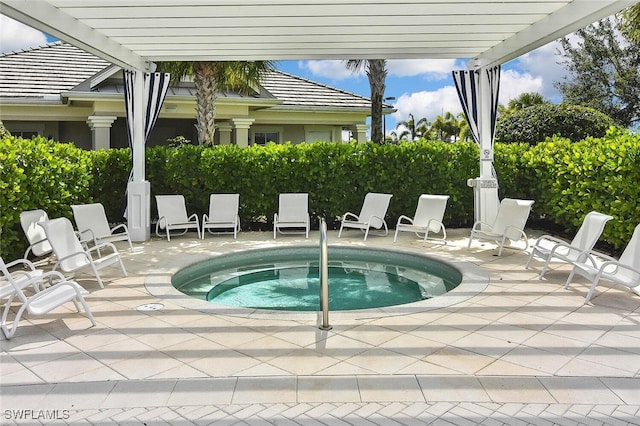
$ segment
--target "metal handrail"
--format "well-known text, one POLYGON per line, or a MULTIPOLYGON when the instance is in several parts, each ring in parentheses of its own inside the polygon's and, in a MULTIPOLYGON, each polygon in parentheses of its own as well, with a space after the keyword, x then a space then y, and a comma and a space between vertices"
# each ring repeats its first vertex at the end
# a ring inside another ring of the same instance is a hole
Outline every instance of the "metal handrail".
POLYGON ((320 256, 319 267, 320 289, 320 304, 322 312, 322 323, 319 328, 323 330, 329 330, 333 327, 329 323, 329 300, 328 277, 328 253, 327 230, 327 225, 323 217, 320 221, 320 256))

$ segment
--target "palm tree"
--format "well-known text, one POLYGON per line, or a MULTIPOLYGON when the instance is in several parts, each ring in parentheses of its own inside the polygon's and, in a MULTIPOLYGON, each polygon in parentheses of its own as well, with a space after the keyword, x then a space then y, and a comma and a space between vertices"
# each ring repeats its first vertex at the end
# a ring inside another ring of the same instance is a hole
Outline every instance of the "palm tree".
POLYGON ((507 107, 499 105, 499 112, 502 114, 509 114, 514 112, 531 106, 549 103, 549 101, 544 98, 544 96, 536 92, 526 92, 521 94, 516 98, 509 100, 507 107))
POLYGON ((453 113, 449 112, 445 112, 444 115, 437 116, 431 127, 431 131, 437 134, 439 140, 447 142, 452 142, 451 138, 455 142, 459 136, 461 128, 461 124, 458 119, 453 113))
POLYGON ((416 122, 414 116, 410 112, 408 120, 404 121, 400 121, 396 126, 396 129, 401 126, 405 127, 407 130, 406 132, 402 132, 400 138, 406 137, 412 141, 420 137, 425 137, 429 132, 430 123, 428 119, 424 117, 420 119, 416 122))
POLYGON ((199 143, 205 145, 214 145, 216 106, 217 92, 223 90, 234 90, 244 94, 249 93, 257 88, 263 75, 274 68, 274 63, 270 61, 260 61, 250 62, 242 61, 230 62, 162 62, 158 64, 161 71, 171 73, 172 84, 177 84, 186 76, 193 76, 196 92, 196 99, 197 127, 199 143))
POLYGON ((348 69, 354 72, 358 71, 364 67, 369 81, 371 94, 371 138, 374 143, 382 143, 384 138, 382 129, 383 123, 383 113, 382 115, 383 99, 386 85, 385 81, 387 75, 386 60, 382 59, 371 59, 369 60, 361 59, 355 60, 348 60, 344 63, 348 69))

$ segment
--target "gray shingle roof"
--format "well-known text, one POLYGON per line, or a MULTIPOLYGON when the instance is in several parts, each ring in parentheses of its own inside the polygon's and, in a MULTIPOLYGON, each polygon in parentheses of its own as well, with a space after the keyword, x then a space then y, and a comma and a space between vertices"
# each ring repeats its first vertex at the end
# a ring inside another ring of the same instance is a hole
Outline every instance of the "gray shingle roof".
POLYGON ((274 71, 266 75, 263 79, 261 83, 264 88, 277 98, 282 101, 284 106, 291 106, 315 108, 325 108, 329 107, 338 108, 361 108, 370 109, 370 101, 368 98, 328 86, 280 71, 274 71))
POLYGON ((47 95, 57 95, 74 87, 111 64, 108 62, 73 46, 60 42, 56 42, 31 49, 12 52, 0 55, 0 97, 7 98, 41 98, 47 95))
MULTIPOLYGON (((112 64, 71 45, 61 42, 57 42, 30 49, 12 52, 0 55, 0 99, 30 99, 34 101, 66 92, 123 93, 121 81, 113 78, 107 79, 97 87, 90 88, 89 79, 112 64)), ((283 103, 275 108, 343 109, 347 108, 370 109, 370 102, 368 98, 279 71, 272 71, 263 78, 261 94, 257 98, 268 99, 276 98, 283 103)), ((168 96, 195 96, 193 85, 187 84, 170 88, 168 96)), ((220 97, 240 97, 236 94, 220 93, 220 97)))

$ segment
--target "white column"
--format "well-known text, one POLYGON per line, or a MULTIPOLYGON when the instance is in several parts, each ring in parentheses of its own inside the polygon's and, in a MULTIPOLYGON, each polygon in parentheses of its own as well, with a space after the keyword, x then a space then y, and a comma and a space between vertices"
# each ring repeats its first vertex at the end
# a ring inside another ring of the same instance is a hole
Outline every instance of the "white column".
POLYGON ((370 126, 366 124, 355 124, 357 135, 356 139, 358 143, 366 143, 368 140, 366 133, 369 130, 370 126))
POLYGON ((248 147, 249 129, 255 120, 256 119, 250 118, 233 118, 232 121, 234 124, 236 130, 235 137, 235 142, 238 146, 243 147, 248 147))
POLYGON ((498 190, 498 182, 492 174, 493 156, 493 146, 491 136, 492 127, 491 118, 491 89, 488 75, 486 68, 480 68, 479 89, 479 100, 478 120, 480 139, 480 178, 477 182, 476 193, 475 218, 485 223, 492 224, 496 217, 499 205, 498 190))
POLYGON ((232 127, 230 124, 224 123, 219 123, 221 124, 217 124, 217 129, 219 137, 219 144, 222 145, 227 145, 231 144, 231 137, 232 127))
POLYGON ((133 166, 133 181, 128 184, 127 191, 127 203, 128 229, 132 241, 139 242, 143 242, 150 239, 150 186, 149 182, 145 180, 145 145, 144 122, 143 118, 145 109, 144 78, 144 73, 139 70, 135 70, 134 93, 134 101, 133 110, 134 118, 132 152, 133 166))
POLYGON ((116 116, 90 116, 87 118, 87 122, 92 132, 92 150, 106 149, 110 149, 110 130, 113 123, 117 118, 116 116))

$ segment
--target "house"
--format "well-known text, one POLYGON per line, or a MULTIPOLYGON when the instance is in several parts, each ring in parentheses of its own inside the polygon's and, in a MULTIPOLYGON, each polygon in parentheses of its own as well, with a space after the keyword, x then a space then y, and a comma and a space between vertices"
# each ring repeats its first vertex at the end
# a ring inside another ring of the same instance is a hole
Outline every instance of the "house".
MULTIPOLYGON (((65 142, 71 142, 85 149, 120 148, 128 146, 122 69, 102 59, 64 42, 56 42, 31 49, 12 52, 0 55, 0 119, 12 134, 25 137, 39 135, 65 142)), ((370 99, 279 71, 271 71, 264 78, 259 88, 249 96, 227 91, 219 93, 216 104, 216 143, 244 146, 269 142, 342 141, 345 130, 354 139, 365 141, 368 128, 366 120, 370 113, 370 99)), ((195 124, 195 89, 193 83, 186 82, 170 87, 159 117, 148 141, 149 146, 167 144, 167 140, 182 136, 196 143, 197 139, 195 124)), ((392 111, 389 106, 385 106, 385 113, 392 111)))

